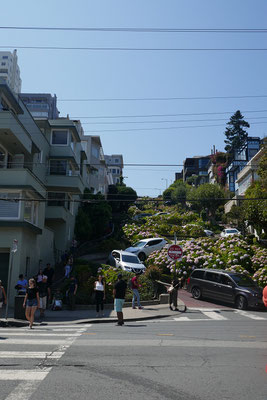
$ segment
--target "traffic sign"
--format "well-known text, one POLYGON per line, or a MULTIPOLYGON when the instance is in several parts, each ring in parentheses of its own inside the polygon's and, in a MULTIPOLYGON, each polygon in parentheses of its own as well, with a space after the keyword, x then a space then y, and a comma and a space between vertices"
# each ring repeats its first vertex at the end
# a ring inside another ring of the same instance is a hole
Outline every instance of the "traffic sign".
POLYGON ((173 244, 169 246, 168 251, 168 258, 174 261, 180 260, 181 259, 183 255, 183 251, 182 247, 176 244, 173 244))

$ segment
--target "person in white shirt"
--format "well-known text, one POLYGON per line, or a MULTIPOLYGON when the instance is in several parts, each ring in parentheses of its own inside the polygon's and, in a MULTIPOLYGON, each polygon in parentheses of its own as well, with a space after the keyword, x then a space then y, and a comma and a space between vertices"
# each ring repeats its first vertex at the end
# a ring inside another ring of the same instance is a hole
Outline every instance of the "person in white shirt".
POLYGON ((71 267, 69 264, 70 263, 67 263, 64 268, 65 270, 65 278, 69 279, 68 278, 70 277, 71 267))
POLYGON ((94 288, 95 292, 96 308, 96 316, 99 317, 99 308, 101 308, 101 316, 104 316, 104 311, 103 313, 104 308, 105 292, 105 283, 104 283, 102 275, 99 275, 97 281, 95 281, 94 288))

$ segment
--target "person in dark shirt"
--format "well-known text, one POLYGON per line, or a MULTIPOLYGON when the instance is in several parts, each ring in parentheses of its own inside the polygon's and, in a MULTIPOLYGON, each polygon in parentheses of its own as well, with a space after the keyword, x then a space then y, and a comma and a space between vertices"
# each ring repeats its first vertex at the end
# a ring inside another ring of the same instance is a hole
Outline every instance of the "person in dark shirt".
POLYGON ((47 305, 47 300, 50 299, 51 295, 51 292, 47 282, 48 282, 47 276, 44 275, 43 278, 42 282, 39 282, 38 287, 39 291, 40 305, 39 309, 40 311, 40 320, 44 318, 45 315, 44 315, 47 305))
POLYGON ((34 279, 32 278, 30 279, 29 280, 29 286, 26 291, 26 294, 24 300, 23 307, 25 308, 26 306, 26 318, 29 322, 29 327, 32 329, 33 324, 34 320, 34 315, 36 311, 37 308, 40 308, 40 302, 38 288, 36 287, 36 283, 34 279))
POLYGON ((52 284, 53 279, 54 275, 54 270, 55 269, 51 268, 51 264, 47 262, 46 267, 44 271, 44 275, 47 276, 47 285, 49 288, 52 284))
POLYGON ((71 276, 71 280, 69 286, 68 292, 69 306, 72 311, 75 309, 75 303, 77 290, 78 286, 77 281, 74 276, 71 276))
POLYGON ((114 286, 113 290, 114 304, 114 308, 117 313, 118 320, 117 325, 122 327, 123 323, 124 325, 122 308, 125 300, 125 295, 127 287, 126 281, 122 280, 122 275, 118 273, 118 279, 114 286))

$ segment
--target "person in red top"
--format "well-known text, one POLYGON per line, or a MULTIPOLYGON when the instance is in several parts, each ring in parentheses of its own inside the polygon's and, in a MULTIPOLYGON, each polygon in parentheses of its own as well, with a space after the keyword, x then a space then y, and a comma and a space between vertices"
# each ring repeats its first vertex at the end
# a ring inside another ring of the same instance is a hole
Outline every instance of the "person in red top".
POLYGON ((138 276, 137 274, 131 279, 133 295, 132 302, 132 308, 135 309, 135 299, 136 297, 138 307, 139 309, 143 309, 143 308, 140 303, 140 296, 138 288, 142 285, 139 285, 138 280, 138 276))
POLYGON ((265 306, 266 308, 267 306, 267 286, 265 286, 265 288, 263 290, 263 295, 262 299, 265 306))

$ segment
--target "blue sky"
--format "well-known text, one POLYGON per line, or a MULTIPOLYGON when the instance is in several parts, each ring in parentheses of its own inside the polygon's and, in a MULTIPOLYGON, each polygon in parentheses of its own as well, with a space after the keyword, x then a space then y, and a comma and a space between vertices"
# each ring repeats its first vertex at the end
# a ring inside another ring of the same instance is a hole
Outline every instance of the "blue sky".
MULTIPOLYGON (((40 92, 56 94, 59 99, 145 98, 235 96, 258 96, 267 94, 266 66, 267 51, 222 52, 190 51, 179 52, 105 51, 34 50, 18 49, 23 92, 40 92)), ((223 150, 225 124, 236 110, 240 109, 251 126, 248 135, 262 137, 266 134, 267 122, 267 113, 245 113, 251 111, 267 110, 266 98, 256 98, 188 100, 156 101, 119 101, 57 102, 62 117, 68 114, 72 117, 99 117, 90 119, 80 118, 87 133, 100 135, 105 154, 123 153, 125 163, 154 164, 182 164, 186 157, 209 154, 214 144, 218 150, 223 150), (135 118, 139 115, 210 113, 229 112, 224 114, 167 117, 163 116, 135 118), (125 118, 104 119, 100 116, 130 116, 125 118), (217 121, 198 121, 208 119, 217 121), (206 125, 222 125, 210 127, 206 125), (185 128, 168 129, 174 127, 185 128)), ((115 27, 165 28, 266 28, 267 2, 263 0, 252 1, 242 0, 223 1, 219 0, 123 0, 119 1, 103 0, 64 0, 28 1, 13 0, 1 8, 0 26, 115 27)), ((267 34, 172 33, 88 32, 22 31, 0 30, 0 46, 10 46, 10 51, 17 46, 107 47, 222 48, 266 48, 267 34)), ((125 183, 136 189, 139 195, 157 196, 174 178, 175 171, 179 171, 182 167, 129 167, 124 168, 125 183)))

